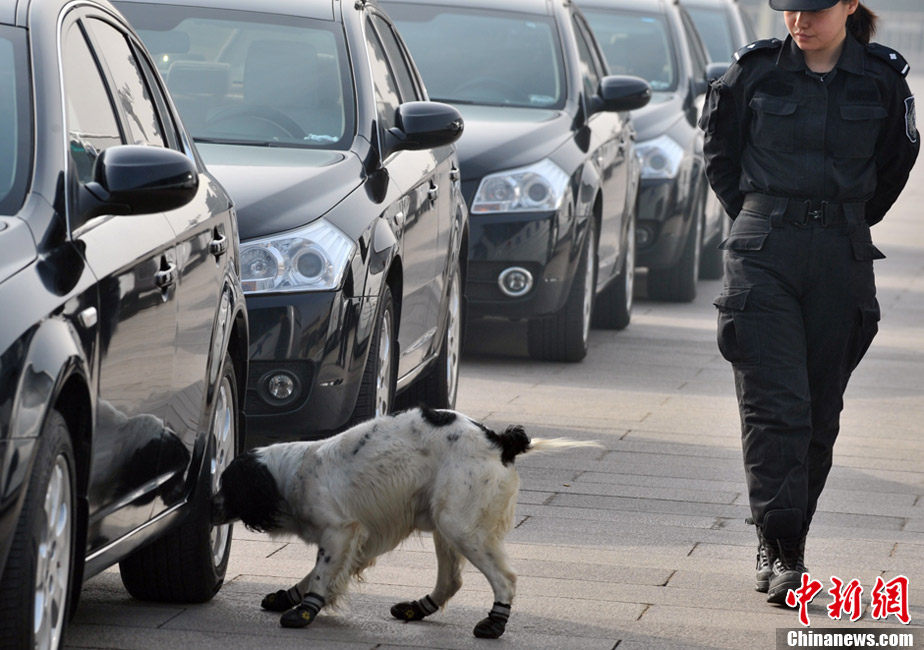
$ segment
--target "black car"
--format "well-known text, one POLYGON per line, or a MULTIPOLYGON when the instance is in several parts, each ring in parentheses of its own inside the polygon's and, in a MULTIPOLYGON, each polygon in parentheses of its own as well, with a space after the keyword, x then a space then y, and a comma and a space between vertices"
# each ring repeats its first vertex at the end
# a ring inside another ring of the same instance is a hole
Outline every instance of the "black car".
POLYGON ((637 233, 637 266, 647 267, 647 296, 656 300, 691 301, 695 297, 703 250, 722 260, 718 247, 722 224, 715 213, 707 213, 705 207, 710 191, 705 175, 702 148, 703 135, 696 125, 707 85, 709 59, 702 41, 686 11, 674 0, 579 0, 612 70, 640 76, 649 81, 654 94, 649 105, 633 113, 638 132, 637 152, 643 162, 637 233))
POLYGON ((118 562, 126 589, 138 598, 184 602, 209 600, 222 585, 230 549, 230 527, 211 527, 208 505, 225 464, 242 448, 237 419, 247 375, 247 320, 239 273, 238 230, 230 198, 205 169, 170 104, 154 65, 126 21, 105 1, 31 0, 0 4, 0 566, 0 648, 60 649, 68 617, 75 607, 84 580, 118 562))
POLYGON ((459 143, 463 192, 470 211, 471 233, 466 294, 471 315, 528 319, 528 350, 533 357, 551 360, 579 361, 586 355, 592 312, 597 325, 619 329, 628 325, 632 306, 635 213, 638 191, 638 162, 633 154, 635 133, 628 111, 646 104, 651 91, 641 78, 609 77, 606 65, 579 9, 565 0, 436 0, 387 1, 386 5, 416 60, 432 97, 456 105, 466 120, 466 133, 459 143))
POLYGON ((456 109, 430 101, 412 61, 386 14, 371 0, 358 2, 281 0, 270 5, 261 0, 160 0, 153 2, 117 2, 150 48, 202 155, 235 200, 241 226, 243 282, 251 324, 250 372, 245 410, 249 446, 278 440, 322 437, 348 425, 390 411, 399 390, 403 399, 442 408, 453 408, 457 388, 467 239, 467 212, 461 196, 455 142, 464 126, 456 109))
POLYGON ((731 63, 735 51, 756 40, 756 36, 750 24, 742 13, 738 0, 680 0, 683 6, 689 14, 707 49, 710 61, 731 63))

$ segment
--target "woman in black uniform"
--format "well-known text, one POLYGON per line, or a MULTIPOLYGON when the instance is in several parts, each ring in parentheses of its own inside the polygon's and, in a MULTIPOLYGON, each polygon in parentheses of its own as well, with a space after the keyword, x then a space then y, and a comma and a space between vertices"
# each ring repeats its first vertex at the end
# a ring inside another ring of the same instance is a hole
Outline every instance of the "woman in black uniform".
POLYGON ((870 226, 880 221, 902 191, 919 150, 913 98, 904 78, 909 68, 898 52, 870 42, 877 17, 857 0, 770 0, 771 8, 783 11, 789 37, 755 42, 739 51, 726 74, 711 85, 702 118, 709 181, 734 223, 725 242, 725 291, 714 301, 718 309, 718 343, 723 356, 732 363, 742 426, 743 455, 752 516, 759 534, 756 590, 768 592, 768 602, 784 603, 787 592, 800 586, 807 532, 830 468, 846 383, 877 332, 880 313, 875 294, 873 260, 884 257, 871 241, 870 226))

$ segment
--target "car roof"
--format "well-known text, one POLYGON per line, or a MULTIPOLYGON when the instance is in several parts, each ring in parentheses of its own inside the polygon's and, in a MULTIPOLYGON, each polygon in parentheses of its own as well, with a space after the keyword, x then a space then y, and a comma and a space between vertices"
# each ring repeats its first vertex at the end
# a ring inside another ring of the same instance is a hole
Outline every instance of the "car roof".
POLYGON ((678 0, 578 0, 577 4, 581 7, 600 9, 623 9, 652 12, 664 13, 667 9, 667 4, 676 4, 678 0))
POLYGON ((718 8, 723 8, 733 4, 737 4, 737 0, 680 0, 680 4, 695 7, 718 8))
POLYGON ((324 20, 339 21, 340 17, 334 7, 342 0, 329 0, 325 2, 301 0, 236 0, 116 0, 126 2, 151 4, 187 6, 287 15, 324 20))
MULTIPOLYGON (((569 4, 568 0, 394 0, 398 2, 412 4, 450 6, 457 6, 469 8, 484 9, 548 15, 552 15, 552 4, 569 4)), ((387 1, 385 5, 387 11, 387 1)))

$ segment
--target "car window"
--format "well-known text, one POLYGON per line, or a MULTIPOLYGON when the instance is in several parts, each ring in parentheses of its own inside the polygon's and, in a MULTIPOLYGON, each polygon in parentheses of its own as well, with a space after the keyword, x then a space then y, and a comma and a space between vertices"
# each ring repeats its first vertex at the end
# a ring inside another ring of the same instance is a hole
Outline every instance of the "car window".
POLYGON ((78 180, 84 183, 92 180, 93 166, 100 153, 109 147, 124 143, 112 103, 96 62, 78 23, 73 23, 67 30, 63 43, 63 70, 66 100, 69 152, 78 180))
POLYGON ((558 30, 552 17, 454 6, 433 6, 387 2, 386 8, 413 56, 431 99, 459 103, 549 108, 564 107, 566 89, 558 30))
POLYGON ((365 33, 374 84, 379 125, 379 137, 383 137, 385 131, 395 126, 395 114, 400 102, 397 86, 394 75, 388 63, 385 51, 371 24, 367 21, 365 33))
POLYGON ((15 215, 24 201, 29 171, 31 165, 32 135, 29 83, 29 67, 27 62, 24 31, 0 26, 0 215, 15 215))
POLYGON ((421 100, 422 98, 417 91, 412 74, 404 53, 390 25, 380 17, 372 14, 371 21, 375 26, 385 52, 386 52, 394 74, 400 97, 402 102, 421 100))
POLYGON ((581 72, 585 96, 585 101, 589 101, 596 93, 600 82, 600 77, 596 69, 590 45, 584 33, 576 19, 573 18, 578 49, 581 72))
POLYGON ((721 10, 698 7, 688 7, 687 10, 707 48, 709 56, 712 61, 721 62, 731 61, 733 53, 738 49, 733 42, 732 30, 727 14, 721 10))
POLYGON ((709 56, 692 20, 687 13, 681 6, 679 13, 689 47, 692 60, 694 77, 697 79, 705 79, 706 71, 706 67, 709 62, 709 56))
POLYGON ((129 142, 133 144, 144 144, 162 147, 166 145, 164 134, 152 96, 138 63, 123 34, 112 26, 99 20, 91 19, 85 23, 98 45, 101 56, 106 64, 113 79, 117 102, 121 107, 126 119, 129 132, 129 142))
POLYGON ((635 12, 623 12, 612 10, 597 10, 585 9, 584 14, 604 54, 611 74, 622 74, 638 76, 648 81, 653 91, 668 91, 676 89, 678 82, 673 43, 665 17, 661 15, 651 15, 635 12))
POLYGON ((335 149, 348 149, 356 128, 351 70, 342 27, 332 22, 284 15, 171 5, 115 3, 134 26, 157 65, 183 121, 195 140, 204 142, 335 149))

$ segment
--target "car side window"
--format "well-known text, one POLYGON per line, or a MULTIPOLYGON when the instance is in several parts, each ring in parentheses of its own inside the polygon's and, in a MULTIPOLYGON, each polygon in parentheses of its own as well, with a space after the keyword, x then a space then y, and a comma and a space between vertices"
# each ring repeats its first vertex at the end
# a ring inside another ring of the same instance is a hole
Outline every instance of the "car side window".
POLYGON ((109 147, 124 143, 112 102, 103 80, 96 60, 90 50, 81 27, 75 22, 68 28, 63 43, 63 74, 66 91, 67 125, 69 152, 78 180, 83 183, 91 181, 94 164, 100 153, 109 147))
POLYGON ((381 142, 385 131, 395 126, 396 111, 400 103, 400 100, 394 76, 390 68, 385 50, 367 18, 366 31, 366 37, 375 91, 376 103, 379 125, 379 136, 381 142))
POLYGON ((698 33, 692 20, 686 11, 680 10, 681 19, 684 29, 686 39, 689 44, 692 60, 694 77, 698 80, 704 80, 709 59, 698 33))
POLYGON ((411 70, 405 54, 391 26, 379 16, 373 15, 371 19, 381 40, 382 45, 392 65, 401 100, 403 102, 420 100, 421 97, 416 88, 411 70))
POLYGON ((581 74, 583 82, 585 97, 585 101, 590 101, 591 98, 596 95, 600 81, 600 76, 595 65, 590 43, 589 43, 580 23, 576 18, 572 17, 579 55, 581 74))
POLYGON ((129 132, 129 142, 136 144, 144 144, 162 147, 166 146, 164 133, 152 95, 140 67, 123 33, 101 20, 88 20, 87 25, 98 46, 114 82, 114 91, 118 102, 126 119, 129 132))

